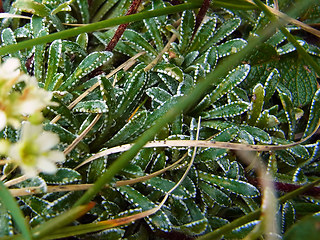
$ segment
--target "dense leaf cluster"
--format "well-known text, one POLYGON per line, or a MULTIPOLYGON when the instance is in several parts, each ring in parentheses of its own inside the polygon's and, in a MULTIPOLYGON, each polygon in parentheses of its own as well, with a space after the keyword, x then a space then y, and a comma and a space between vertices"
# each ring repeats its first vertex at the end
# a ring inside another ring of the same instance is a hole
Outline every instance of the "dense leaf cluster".
MULTIPOLYGON (((218 8, 213 3, 198 29, 194 31, 197 11, 191 10, 167 16, 160 16, 133 23, 128 27, 112 52, 104 50, 116 32, 116 28, 105 29, 91 33, 84 33, 67 40, 59 39, 47 44, 41 44, 2 57, 16 57, 20 59, 24 70, 38 79, 40 87, 53 92, 55 101, 60 104, 44 111, 46 122, 44 128, 58 134, 61 140, 60 149, 64 149, 82 134, 99 113, 100 119, 70 153, 55 175, 41 174, 35 178, 16 184, 13 188, 27 188, 41 186, 41 194, 18 197, 21 209, 28 218, 30 226, 34 227, 67 211, 81 195, 81 191, 57 192, 45 193, 48 186, 77 184, 93 184, 116 160, 120 153, 102 156, 76 169, 80 163, 106 149, 133 142, 202 81, 231 55, 236 54, 247 46, 248 36, 256 37, 269 21, 265 14, 255 9, 249 10, 218 8), (143 52, 133 64, 110 76, 112 71, 131 57, 143 52), (177 37, 152 69, 148 66, 160 53, 172 36, 177 37), (86 96, 74 106, 70 107, 70 103, 85 92, 86 96), (61 115, 58 121, 50 122, 56 115, 61 115)), ((265 42, 226 75, 216 79, 197 101, 154 136, 154 140, 205 140, 256 145, 282 145, 289 144, 312 133, 319 120, 320 93, 317 89, 317 74, 299 54, 293 44, 278 30, 265 42), (197 125, 200 118, 200 134, 197 137, 197 125)), ((260 209, 262 198, 256 170, 239 158, 236 152, 230 149, 210 148, 198 148, 193 164, 186 178, 170 195, 163 207, 154 214, 126 225, 87 235, 80 235, 78 239, 145 239, 160 239, 175 232, 194 237, 206 234, 240 217, 260 209)), ((139 213, 156 207, 165 195, 181 178, 192 158, 193 148, 170 147, 166 148, 144 148, 113 178, 113 184, 101 190, 94 200, 97 204, 82 219, 74 221, 73 225, 102 221, 139 213), (131 185, 120 186, 119 181, 147 176, 154 173, 160 173, 148 179, 131 185), (181 162, 164 172, 159 172, 182 158, 181 162)), ((65 23, 88 23, 124 15, 131 1, 123 0, 101 1, 26 1, 4 1, 5 11, 15 14, 27 12, 31 19, 3 19, 1 26, 1 41, 3 46, 48 35, 69 28, 65 23)), ((313 139, 290 148, 264 152, 260 151, 254 154, 266 165, 267 172, 272 175, 277 196, 281 196, 290 189, 311 182, 319 177, 319 142, 313 139)), ((320 211, 318 198, 309 194, 280 203, 277 212, 278 238, 291 239, 292 233, 288 229, 303 217, 320 211)), ((319 64, 320 49, 313 36, 305 36, 301 29, 289 24, 286 29, 295 36, 308 54, 319 64)), ((0 204, 0 236, 12 235, 18 231, 9 212, 0 204)), ((225 240, 243 238, 262 221, 257 219, 234 229, 224 235, 225 240)), ((139 12, 157 10, 170 5, 170 1, 152 0, 143 2, 139 12)), ((318 22, 320 12, 318 6, 303 15, 306 23, 318 22)), ((19 133, 10 126, 1 132, 1 137, 15 142, 19 133)), ((2 174, 8 175, 8 180, 19 176, 20 172, 7 163, 2 169, 2 174)), ((279 1, 281 11, 291 1, 279 1)))

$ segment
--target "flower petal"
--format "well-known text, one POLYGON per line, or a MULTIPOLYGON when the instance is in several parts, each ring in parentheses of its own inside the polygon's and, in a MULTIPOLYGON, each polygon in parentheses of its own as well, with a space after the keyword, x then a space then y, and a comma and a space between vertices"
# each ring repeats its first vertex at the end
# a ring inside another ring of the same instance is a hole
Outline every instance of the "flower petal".
POLYGON ((0 112, 0 131, 5 128, 7 122, 7 118, 5 112, 1 111, 0 112))
POLYGON ((1 79, 9 80, 17 78, 20 74, 20 70, 19 69, 20 65, 20 61, 16 58, 9 58, 3 63, 0 70, 1 72, 1 79))
POLYGON ((24 175, 25 175, 29 178, 31 178, 36 177, 38 173, 37 169, 26 165, 20 165, 20 167, 24 175))
POLYGON ((36 139, 35 144, 37 144, 39 146, 40 150, 40 152, 44 152, 49 150, 55 146, 59 143, 59 138, 57 134, 50 132, 45 131, 36 139))
POLYGON ((21 144, 19 142, 17 143, 12 144, 9 150, 8 155, 11 159, 19 163, 20 165, 22 161, 20 154, 19 153, 19 149, 21 144))
POLYGON ((37 168, 42 172, 50 174, 54 174, 57 170, 57 169, 56 165, 45 157, 40 157, 36 160, 38 160, 37 164, 37 168))
POLYGON ((33 125, 29 122, 24 122, 22 127, 21 134, 21 139, 22 141, 28 139, 36 138, 39 134, 40 135, 43 130, 41 125, 33 125))
POLYGON ((50 151, 47 156, 48 159, 53 162, 63 162, 65 161, 65 157, 64 153, 63 153, 59 151, 50 151))

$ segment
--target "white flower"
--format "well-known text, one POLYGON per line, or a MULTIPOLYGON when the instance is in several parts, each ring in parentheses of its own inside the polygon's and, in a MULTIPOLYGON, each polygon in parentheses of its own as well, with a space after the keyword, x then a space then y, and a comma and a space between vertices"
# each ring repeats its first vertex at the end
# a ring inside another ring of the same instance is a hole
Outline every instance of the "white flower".
POLYGON ((52 92, 49 92, 43 89, 38 87, 37 84, 36 80, 34 78, 30 77, 26 82, 27 85, 23 90, 22 94, 19 98, 19 102, 17 105, 17 110, 20 114, 25 115, 31 115, 35 113, 36 111, 40 111, 50 105, 53 106, 57 105, 57 103, 51 101, 52 96, 52 92))
POLYGON ((59 143, 59 139, 58 135, 51 132, 43 131, 42 126, 40 125, 33 125, 28 122, 24 122, 22 126, 21 135, 20 140, 16 143, 12 144, 9 150, 8 157, 12 160, 19 165, 25 175, 29 177, 33 177, 37 175, 38 171, 50 174, 54 174, 57 170, 55 163, 58 162, 62 162, 65 160, 65 156, 62 152, 55 150, 50 150, 59 143))
POLYGON ((0 132, 6 125, 10 125, 15 128, 19 128, 21 120, 31 116, 36 115, 48 106, 55 106, 58 104, 51 101, 52 93, 38 87, 38 83, 35 78, 23 73, 19 71, 20 64, 19 60, 15 58, 8 58, 4 63, 0 65, 0 132), (20 91, 14 90, 14 85, 19 82, 25 82, 25 87, 20 91))
POLYGON ((11 80, 15 80, 16 81, 20 75, 20 61, 16 58, 9 58, 1 65, 0 66, 0 80, 11 81, 11 80))
POLYGON ((5 127, 7 122, 7 118, 5 112, 4 112, 0 110, 0 131, 5 127))

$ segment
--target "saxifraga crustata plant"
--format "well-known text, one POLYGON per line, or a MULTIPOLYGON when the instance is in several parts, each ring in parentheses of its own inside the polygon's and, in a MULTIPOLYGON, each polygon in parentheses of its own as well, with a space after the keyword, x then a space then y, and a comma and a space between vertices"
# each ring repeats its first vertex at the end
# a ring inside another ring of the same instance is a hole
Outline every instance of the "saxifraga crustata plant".
MULTIPOLYGON (((18 0, 2 2, 5 13, 2 25, 0 53, 4 62, 1 69, 0 101, 1 152, 2 156, 0 236, 6 239, 18 239, 21 233, 25 239, 57 239, 72 236, 83 239, 167 239, 180 237, 206 239, 218 238, 231 239, 255 239, 261 237, 269 239, 301 239, 298 234, 315 234, 319 209, 318 190, 315 186, 319 180, 319 144, 316 138, 308 139, 317 130, 319 119, 320 93, 317 89, 318 66, 320 50, 316 43, 305 37, 305 29, 319 37, 319 32, 282 14, 291 1, 267 1, 265 5, 259 1, 215 1, 210 5, 210 1, 165 1, 161 0, 141 1, 116 0, 112 1, 47 1, 18 0), (139 14, 120 17, 134 8, 139 14), (123 34, 116 25, 127 22, 133 23, 122 26, 123 34), (116 44, 111 50, 109 42, 116 40, 116 44), (279 25, 278 18, 290 25, 279 25), (270 21, 276 25, 267 26, 270 21), (249 151, 254 154, 237 152, 249 151)), ((302 4, 290 14, 302 17, 309 26, 315 23, 320 13, 319 6, 302 4)))

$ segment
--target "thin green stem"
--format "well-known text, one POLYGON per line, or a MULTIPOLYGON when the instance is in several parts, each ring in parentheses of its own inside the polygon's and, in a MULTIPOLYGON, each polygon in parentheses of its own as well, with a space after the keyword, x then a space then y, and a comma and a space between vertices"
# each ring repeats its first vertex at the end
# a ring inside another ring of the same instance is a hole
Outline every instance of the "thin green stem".
POLYGON ((141 20, 158 16, 171 14, 183 11, 185 10, 199 8, 201 5, 202 1, 197 1, 199 2, 194 2, 177 5, 150 11, 147 11, 135 14, 123 16, 94 23, 83 26, 65 30, 37 38, 20 42, 19 43, 6 46, 0 48, 0 56, 8 54, 13 53, 26 48, 30 48, 33 46, 46 43, 51 42, 57 39, 64 39, 76 36, 82 33, 88 33, 99 30, 104 28, 111 27, 122 24, 132 22, 141 21, 141 20))

